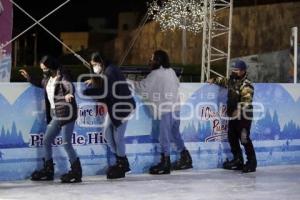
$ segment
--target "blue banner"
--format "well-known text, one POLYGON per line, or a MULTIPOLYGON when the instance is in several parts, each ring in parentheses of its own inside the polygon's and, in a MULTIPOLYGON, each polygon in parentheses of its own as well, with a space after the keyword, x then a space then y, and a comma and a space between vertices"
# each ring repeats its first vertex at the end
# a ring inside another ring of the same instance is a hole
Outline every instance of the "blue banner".
MULTIPOLYGON (((12 180, 28 178, 33 170, 41 166, 43 137, 46 127, 43 91, 26 83, 1 83, 0 88, 0 180, 12 180)), ((257 154, 259 166, 300 163, 300 84, 255 84, 254 107, 254 119, 251 130, 251 135, 257 154)), ((195 169, 215 168, 220 167, 225 159, 232 157, 227 140, 228 120, 226 116, 226 105, 227 91, 215 85, 192 83, 182 83, 180 88, 181 102, 181 122, 180 131, 193 158, 193 164, 195 169)), ((100 125, 103 121, 106 113, 105 107, 92 101, 83 100, 78 96, 80 86, 76 84, 78 111, 78 117, 72 138, 72 142, 82 161, 84 175, 104 174, 113 157, 108 148, 100 125)), ((142 173, 148 171, 149 166, 159 159, 159 151, 157 121, 152 119, 151 113, 148 107, 139 96, 134 96, 138 107, 129 122, 126 132, 126 146, 129 160, 133 173, 142 173)), ((62 139, 59 135, 53 144, 53 149, 57 177, 66 172, 69 165, 65 150, 61 147, 62 139)), ((171 155, 172 160, 176 157, 175 148, 171 155)))

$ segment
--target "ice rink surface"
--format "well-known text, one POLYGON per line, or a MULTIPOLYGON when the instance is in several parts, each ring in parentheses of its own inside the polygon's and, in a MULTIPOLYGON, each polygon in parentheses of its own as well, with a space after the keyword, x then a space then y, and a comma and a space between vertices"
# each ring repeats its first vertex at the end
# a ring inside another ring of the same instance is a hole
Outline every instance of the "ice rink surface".
POLYGON ((222 169, 200 170, 189 170, 178 172, 174 172, 170 175, 155 176, 146 174, 129 174, 125 179, 109 181, 105 176, 85 176, 82 183, 72 184, 61 184, 57 177, 55 181, 39 182, 33 182, 29 180, 23 181, 8 181, 0 182, 0 200, 7 200, 13 199, 28 200, 90 200, 156 200, 160 199, 165 200, 217 200, 221 199, 228 200, 243 200, 247 199, 260 200, 265 200, 269 199, 276 200, 296 200, 300 199, 300 165, 284 165, 280 166, 259 167, 255 173, 243 174, 238 171, 227 171, 222 169))

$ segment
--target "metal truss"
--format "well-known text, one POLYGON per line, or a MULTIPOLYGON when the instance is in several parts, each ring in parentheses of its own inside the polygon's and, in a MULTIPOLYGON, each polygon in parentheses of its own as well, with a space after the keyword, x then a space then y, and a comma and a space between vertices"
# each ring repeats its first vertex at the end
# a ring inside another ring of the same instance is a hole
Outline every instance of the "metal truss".
POLYGON ((232 17, 233 7, 233 0, 204 0, 203 4, 204 4, 204 11, 203 31, 202 54, 202 65, 201 78, 201 82, 204 82, 210 78, 211 73, 224 77, 224 76, 211 69, 211 63, 221 60, 226 59, 226 77, 230 76, 229 75, 230 56, 231 38, 232 17), (213 41, 220 36, 226 36, 227 42, 227 49, 221 49, 216 46, 213 46, 213 41), (229 16, 225 23, 227 24, 223 24, 219 22, 217 17, 219 13, 224 10, 229 13, 228 16, 229 16))

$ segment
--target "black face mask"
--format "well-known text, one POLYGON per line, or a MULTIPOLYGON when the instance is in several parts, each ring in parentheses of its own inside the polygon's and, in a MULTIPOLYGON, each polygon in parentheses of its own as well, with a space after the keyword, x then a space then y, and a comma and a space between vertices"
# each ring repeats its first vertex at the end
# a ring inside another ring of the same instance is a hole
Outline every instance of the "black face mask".
POLYGON ((233 72, 232 72, 230 76, 230 78, 234 79, 238 79, 239 77, 237 73, 233 72))
POLYGON ((49 78, 52 74, 51 70, 46 70, 42 72, 44 73, 43 74, 44 78, 49 78))
POLYGON ((161 66, 155 61, 150 61, 149 66, 151 70, 155 70, 159 68, 161 66))

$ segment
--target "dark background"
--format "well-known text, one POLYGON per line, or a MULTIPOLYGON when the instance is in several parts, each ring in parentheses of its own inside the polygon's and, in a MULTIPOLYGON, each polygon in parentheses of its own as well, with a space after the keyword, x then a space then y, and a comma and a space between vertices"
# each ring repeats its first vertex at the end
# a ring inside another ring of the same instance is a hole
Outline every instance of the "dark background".
MULTIPOLYGON (((107 19, 106 28, 112 29, 117 28, 118 17, 118 13, 124 11, 140 11, 141 13, 145 13, 147 8, 146 3, 148 1, 140 0, 72 0, 47 18, 41 22, 46 28, 59 37, 59 32, 64 32, 89 31, 90 29, 87 22, 88 18, 92 18, 103 17, 107 19)), ((38 34, 38 51, 39 57, 44 54, 50 54, 57 56, 61 55, 61 45, 40 27, 37 25, 20 37, 33 37, 34 33, 38 34)), ((63 0, 39 1, 35 0, 14 0, 19 5, 36 19, 38 20, 65 1, 63 0)), ((13 35, 17 35, 35 22, 14 6, 14 20, 13 35)))
MULTIPOLYGON (((140 22, 147 10, 147 4, 148 0, 72 0, 42 22, 42 24, 46 27, 59 38, 61 32, 87 32, 92 29, 88 25, 88 18, 105 18, 106 22, 105 29, 117 29, 118 25, 118 14, 121 12, 140 12, 140 22)), ((87 68, 83 67, 82 63, 71 54, 67 55, 62 55, 62 46, 45 31, 37 25, 19 38, 22 42, 27 41, 27 48, 22 48, 22 44, 20 47, 18 56, 23 59, 18 59, 15 66, 12 70, 12 76, 11 81, 25 81, 20 75, 18 71, 19 69, 24 67, 33 74, 36 73, 39 77, 41 72, 38 67, 31 67, 34 59, 33 52, 33 45, 35 38, 34 34, 37 34, 37 59, 39 60, 43 55, 48 54, 58 57, 64 66, 72 67, 72 76, 75 77, 82 73, 88 73, 87 68), (72 64, 70 64, 69 60, 72 60, 72 64), (73 66, 78 65, 78 67, 73 66)), ((25 10, 38 20, 64 2, 64 0, 13 0, 25 10)), ((18 34, 34 23, 31 19, 14 6, 14 17, 13 36, 18 34)), ((247 6, 251 6, 274 3, 291 2, 300 1, 300 0, 233 0, 234 3, 234 7, 247 6)), ((187 77, 183 76, 185 82, 192 81, 196 81, 192 78, 195 76, 197 82, 201 73, 192 69, 200 69, 199 66, 177 66, 185 69, 185 74, 187 71, 191 74, 187 77)), ((79 55, 83 56, 86 60, 89 60, 89 52, 80 52, 79 55)), ((118 35, 112 35, 108 41, 113 39, 118 35)))
MULTIPOLYGON (((137 11, 141 13, 141 18, 147 10, 147 0, 72 0, 42 22, 42 24, 46 27, 58 37, 60 32, 75 31, 89 31, 90 29, 87 23, 87 18, 99 17, 103 17, 107 19, 106 28, 110 28, 112 29, 117 28, 118 18, 118 13, 125 11, 137 11)), ((48 53, 57 56, 61 56, 61 45, 56 41, 47 33, 43 29, 38 26, 37 25, 21 37, 33 37, 34 32, 38 34, 38 53, 39 57, 44 54, 48 53)), ((43 0, 39 1, 35 0, 15 0, 16 3, 38 20, 55 8, 65 1, 63 0, 43 0)), ((34 23, 31 19, 14 6, 14 22, 13 35, 16 35, 21 32, 29 26, 34 23)), ((283 2, 291 2, 291 0, 234 0, 234 6, 250 6, 264 4, 283 2)), ((293 0, 298 1, 300 0, 293 0)))

